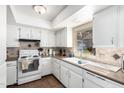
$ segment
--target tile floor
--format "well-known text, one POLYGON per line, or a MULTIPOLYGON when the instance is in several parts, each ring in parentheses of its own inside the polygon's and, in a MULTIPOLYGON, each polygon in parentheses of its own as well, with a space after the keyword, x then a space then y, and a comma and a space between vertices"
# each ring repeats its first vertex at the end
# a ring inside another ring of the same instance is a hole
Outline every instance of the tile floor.
POLYGON ((40 80, 38 80, 24 84, 20 85, 12 85, 7 87, 10 88, 64 88, 64 87, 53 75, 50 75, 42 77, 40 80))

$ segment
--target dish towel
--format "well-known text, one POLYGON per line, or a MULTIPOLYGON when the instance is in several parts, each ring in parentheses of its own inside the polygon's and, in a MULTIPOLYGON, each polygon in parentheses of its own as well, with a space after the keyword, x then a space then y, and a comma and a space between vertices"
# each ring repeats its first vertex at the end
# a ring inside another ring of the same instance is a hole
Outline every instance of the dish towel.
POLYGON ((21 69, 22 67, 22 70, 28 70, 29 64, 33 63, 32 62, 31 60, 23 60, 22 63, 21 67, 22 65, 21 69))

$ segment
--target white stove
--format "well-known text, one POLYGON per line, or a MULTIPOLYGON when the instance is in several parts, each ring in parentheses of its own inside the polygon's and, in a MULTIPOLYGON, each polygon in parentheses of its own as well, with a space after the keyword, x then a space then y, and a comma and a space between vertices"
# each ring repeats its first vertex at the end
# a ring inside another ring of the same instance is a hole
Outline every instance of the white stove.
POLYGON ((39 53, 38 50, 20 50, 19 52, 18 67, 18 85, 32 81, 36 80, 41 78, 41 71, 40 64, 39 60, 40 58, 38 54, 39 53))

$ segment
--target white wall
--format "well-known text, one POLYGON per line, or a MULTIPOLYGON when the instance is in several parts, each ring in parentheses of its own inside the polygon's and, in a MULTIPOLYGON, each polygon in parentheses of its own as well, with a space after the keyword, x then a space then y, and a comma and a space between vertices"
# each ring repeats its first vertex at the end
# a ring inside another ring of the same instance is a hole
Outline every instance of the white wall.
POLYGON ((7 25, 6 20, 6 6, 0 5, 0 63, 3 62, 1 63, 5 62, 6 58, 6 25, 7 27, 6 23, 7 25))

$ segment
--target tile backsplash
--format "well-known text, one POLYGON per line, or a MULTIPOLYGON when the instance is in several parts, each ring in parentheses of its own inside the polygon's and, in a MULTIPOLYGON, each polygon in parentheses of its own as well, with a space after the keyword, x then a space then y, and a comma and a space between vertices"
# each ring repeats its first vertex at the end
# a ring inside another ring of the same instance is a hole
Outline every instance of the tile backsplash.
POLYGON ((122 58, 121 60, 123 53, 124 55, 124 48, 96 48, 96 55, 92 55, 88 53, 86 54, 87 53, 83 54, 85 53, 80 54, 79 51, 77 54, 75 51, 75 55, 78 57, 80 57, 81 54, 83 58, 87 58, 98 62, 109 64, 114 65, 121 66, 121 62, 122 58))
MULTIPOLYGON (((99 62, 110 64, 114 65, 121 66, 121 58, 124 53, 124 48, 96 48, 96 55, 86 54, 87 53, 83 54, 82 53, 82 57, 83 57, 95 60, 99 62)), ((37 42, 20 42, 20 47, 8 47, 7 50, 7 59, 17 59, 18 57, 19 49, 37 49, 40 47, 35 43, 37 42), (31 47, 28 46, 31 45, 31 47)), ((52 48, 48 47, 50 48, 41 47, 45 50, 50 49, 54 49, 52 50, 57 52, 56 53, 58 56, 60 53, 60 48, 63 52, 65 49, 66 56, 67 56, 71 53, 73 52, 73 48, 57 47, 59 48, 55 47, 57 48, 53 47, 55 48, 50 47, 52 48)), ((75 51, 74 55, 75 53, 75 56, 80 57, 80 53, 78 52, 77 54, 75 51)))
POLYGON ((17 60, 19 51, 19 47, 8 47, 7 50, 7 59, 8 61, 17 60))
POLYGON ((37 49, 41 46, 40 45, 39 43, 41 42, 32 42, 24 41, 20 41, 20 49, 29 49, 27 50, 31 49, 34 50, 32 49, 37 49))
POLYGON ((96 56, 98 59, 103 61, 103 62, 115 65, 117 65, 121 66, 122 56, 124 53, 124 48, 97 48, 96 51, 96 56), (116 59, 115 60, 114 55, 118 55, 118 59, 116 59))

